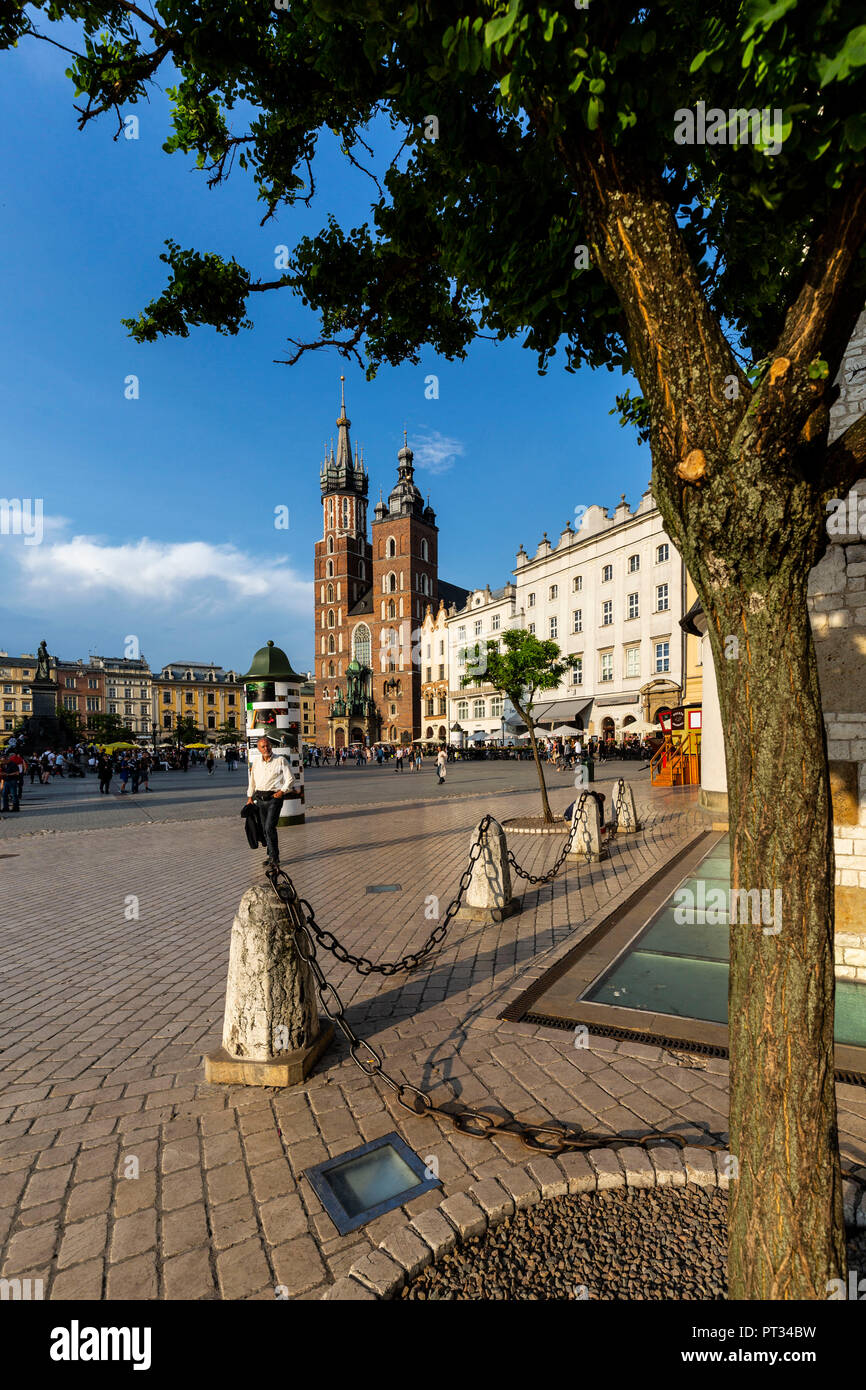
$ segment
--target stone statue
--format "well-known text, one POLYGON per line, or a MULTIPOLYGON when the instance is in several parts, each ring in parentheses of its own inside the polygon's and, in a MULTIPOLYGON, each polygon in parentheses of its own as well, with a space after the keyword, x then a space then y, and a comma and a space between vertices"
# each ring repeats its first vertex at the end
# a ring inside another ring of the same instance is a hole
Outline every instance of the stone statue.
POLYGON ((43 638, 38 649, 37 667, 36 680, 50 680, 49 665, 50 660, 46 642, 43 638))

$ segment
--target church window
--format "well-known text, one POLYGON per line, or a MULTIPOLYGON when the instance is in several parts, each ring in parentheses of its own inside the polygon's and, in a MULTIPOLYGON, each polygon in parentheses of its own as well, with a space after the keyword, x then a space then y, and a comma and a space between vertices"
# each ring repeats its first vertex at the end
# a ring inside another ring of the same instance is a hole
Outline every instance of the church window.
POLYGON ((429 560, 429 547, 426 539, 422 537, 420 549, 421 558, 425 560, 429 560))
POLYGON ((333 609, 329 609, 327 617, 327 626, 332 629, 335 625, 335 617, 333 609))
POLYGON ((397 578, 395 573, 391 572, 387 577, 387 591, 392 593, 397 591, 397 578))
POLYGON ((396 606, 393 599, 388 602, 388 618, 393 619, 396 615, 396 606))
POLYGON ((327 589, 327 602, 332 603, 334 599, 334 588, 333 584, 328 584, 327 589))
POLYGON ((335 674, 335 665, 333 661, 328 664, 328 676, 333 678, 335 674))
POLYGON ((328 653, 331 654, 335 652, 335 642, 334 635, 330 634, 328 638, 328 653))
POLYGON ((328 554, 334 554, 334 540, 333 536, 329 536, 327 542, 327 550, 328 554))
POLYGON ((347 498, 342 498, 342 525, 344 529, 348 528, 349 522, 349 504, 347 498))
MULTIPOLYGON (((327 527, 332 530, 334 523, 333 498, 327 498, 327 527)), ((333 537, 329 537, 328 542, 328 546, 329 552, 333 550, 333 537)))
POLYGON ((388 557, 395 557, 397 554, 397 549, 395 537, 388 537, 386 553, 388 557))
POLYGON ((371 667, 371 637, 369 628, 366 624, 362 623, 356 626, 353 633, 353 658, 363 667, 371 667))
POLYGON ((366 576, 365 563, 363 559, 359 561, 359 578, 363 580, 366 576))
POLYGON ((329 559, 326 564, 326 577, 330 578, 333 577, 334 569, 333 560, 329 559))

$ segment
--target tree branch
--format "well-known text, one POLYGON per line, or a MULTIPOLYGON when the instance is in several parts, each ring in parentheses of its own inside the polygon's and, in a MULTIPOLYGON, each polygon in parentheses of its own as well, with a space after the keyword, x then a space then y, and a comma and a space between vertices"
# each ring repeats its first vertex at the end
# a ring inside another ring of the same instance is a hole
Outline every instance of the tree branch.
POLYGON ((827 449, 821 476, 821 485, 827 502, 831 496, 845 494, 857 480, 866 473, 866 414, 863 414, 827 449))

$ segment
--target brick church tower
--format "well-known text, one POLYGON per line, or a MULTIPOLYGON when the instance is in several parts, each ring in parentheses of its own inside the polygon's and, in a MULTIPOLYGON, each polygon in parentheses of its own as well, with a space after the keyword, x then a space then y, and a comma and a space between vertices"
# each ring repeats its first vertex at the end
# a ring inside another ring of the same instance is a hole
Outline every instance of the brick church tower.
POLYGON ((398 455, 398 477, 386 503, 380 499, 374 510, 371 545, 367 538, 368 477, 357 449, 352 458, 343 384, 336 457, 332 446, 320 471, 324 537, 315 544, 315 717, 318 743, 339 747, 358 742, 406 743, 421 735, 421 702, 420 631, 427 605, 464 601, 467 591, 438 581, 438 530, 434 511, 425 502, 414 480, 413 454, 406 440, 398 455))

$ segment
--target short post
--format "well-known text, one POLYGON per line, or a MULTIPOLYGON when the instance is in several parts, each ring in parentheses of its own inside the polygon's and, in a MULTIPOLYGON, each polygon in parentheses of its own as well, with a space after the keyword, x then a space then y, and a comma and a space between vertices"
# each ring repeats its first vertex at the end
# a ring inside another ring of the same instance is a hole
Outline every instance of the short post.
POLYGON ((601 815, 598 801, 592 793, 584 790, 575 802, 572 814, 572 840, 568 858, 588 860, 592 862, 598 862, 608 857, 609 853, 607 842, 603 841, 601 815))
POLYGON ((615 785, 613 794, 614 804, 614 821, 617 833, 621 834, 636 833, 641 827, 638 820, 633 789, 621 776, 615 785))
MULTIPOLYGON (((513 896, 506 837, 502 827, 496 820, 491 818, 482 839, 480 851, 472 866, 471 876, 460 908, 456 916, 461 919, 485 923, 497 923, 520 910, 520 901, 513 896)), ((470 848, 474 847, 483 828, 480 821, 472 833, 470 848)))
POLYGON ((210 1083, 287 1087, 302 1082, 333 1039, 333 1023, 318 1016, 314 981, 310 968, 298 953, 287 914, 271 888, 256 884, 244 893, 233 922, 228 973, 222 1047, 205 1057, 205 1078, 210 1083))

